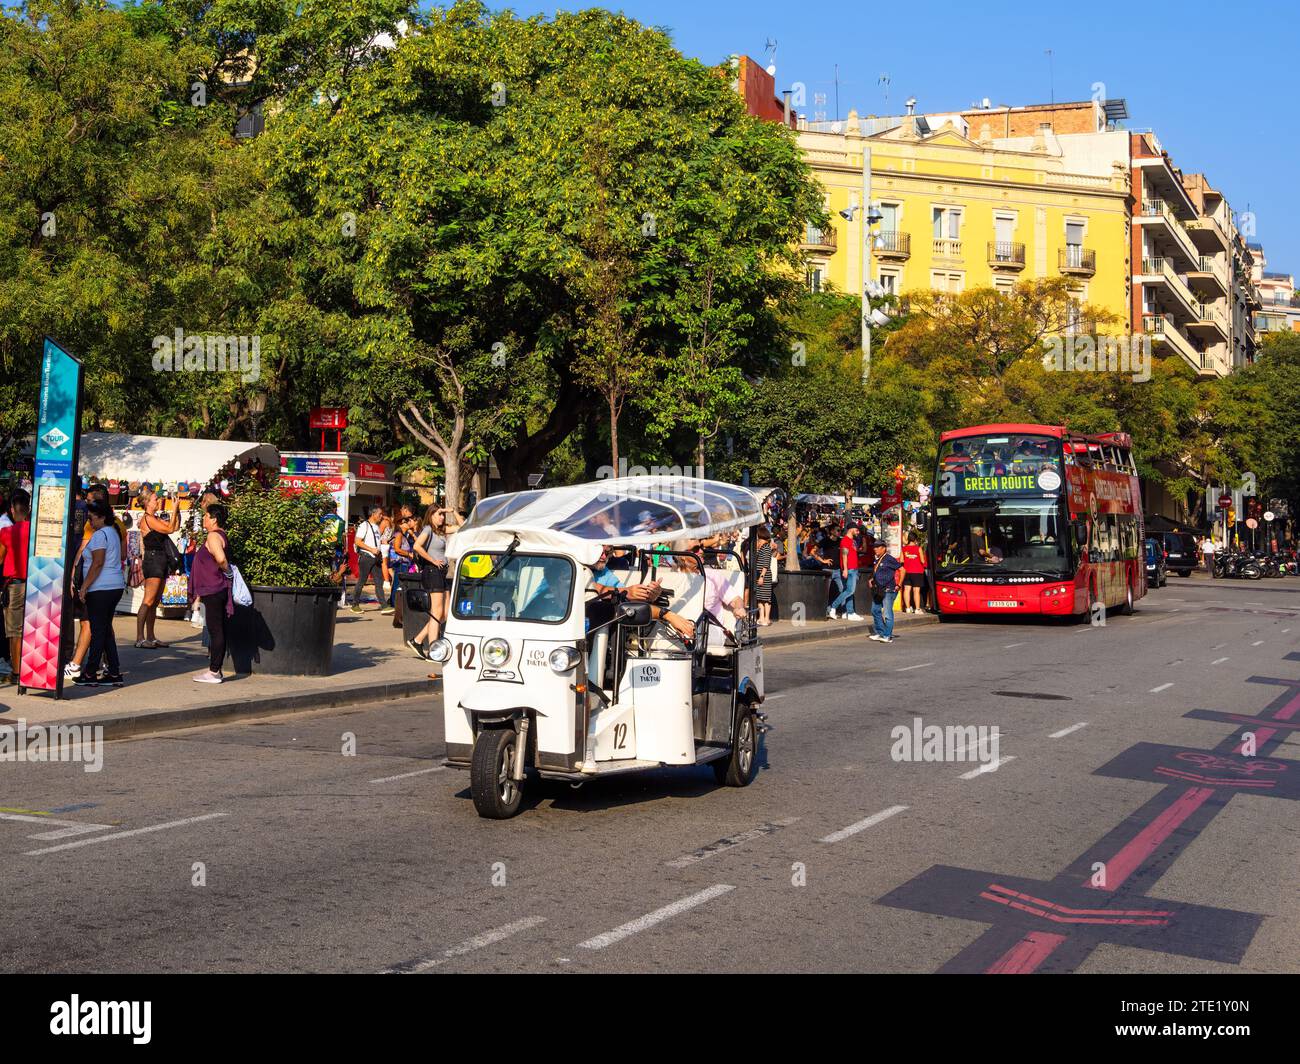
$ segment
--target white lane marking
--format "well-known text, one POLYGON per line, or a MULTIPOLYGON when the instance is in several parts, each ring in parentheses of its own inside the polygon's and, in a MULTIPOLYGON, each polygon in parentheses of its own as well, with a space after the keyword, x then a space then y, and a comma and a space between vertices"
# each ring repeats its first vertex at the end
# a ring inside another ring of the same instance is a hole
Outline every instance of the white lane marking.
POLYGON ((1227 645, 1226 643, 1224 644, 1218 644, 1211 647, 1212 650, 1216 649, 1220 649, 1227 645))
POLYGON ((1171 613, 1176 612, 1180 612, 1180 608, 1175 608, 1169 611, 1171 613))
POLYGON ((995 771, 1004 764, 1016 759, 1015 754, 1010 756, 1000 757, 995 761, 980 767, 970 772, 961 775, 959 778, 963 780, 969 780, 983 774, 995 771))
POLYGON ((1011 644, 1005 646, 1004 649, 1010 649, 1026 645, 1026 643, 1022 642, 1019 642, 1011 644))
POLYGON ((929 667, 935 664, 934 662, 929 662, 911 666, 901 667, 895 671, 909 671, 926 667, 929 667))
POLYGON ((824 843, 835 843, 843 840, 859 832, 867 829, 909 808, 905 805, 895 805, 863 819, 820 839, 824 843))
POLYGON ((1170 688, 1175 685, 1172 682, 1168 682, 1151 689, 1149 693, 1159 693, 1170 688))
POLYGON ((446 963, 457 957, 489 946, 546 922, 544 917, 534 916, 525 918, 475 936, 455 946, 450 947, 437 957, 404 963, 382 970, 377 974, 411 974, 428 970, 446 963))
POLYGON ((1063 737, 1087 726, 1087 722, 1081 722, 1051 734, 1048 738, 1058 738, 1063 737))
POLYGON ((1290 632, 1290 628, 1285 628, 1281 630, 1281 634, 1286 634, 1290 632))
POLYGON ((115 825, 93 824, 55 819, 50 817, 15 814, 0 814, 0 820, 6 820, 39 824, 60 826, 60 830, 42 832, 28 836, 28 838, 40 840, 51 840, 76 836, 103 830, 109 830, 115 825))
POLYGON ((718 884, 677 901, 620 926, 610 931, 579 943, 579 948, 596 950, 605 948, 635 934, 654 926, 674 916, 734 890, 735 886, 724 884, 718 884))
POLYGON ((1256 646, 1263 645, 1264 640, 1259 640, 1261 641, 1256 641, 1251 644, 1252 646, 1256 646))
POLYGON ((780 699, 786 697, 786 693, 776 693, 778 694, 765 695, 764 702, 768 702, 780 699))
POLYGON ((666 862, 667 867, 684 868, 719 853, 728 851, 749 841, 769 835, 785 826, 789 826, 798 821, 799 817, 790 817, 763 824, 753 829, 718 840, 682 857, 666 862))
POLYGON ((1214 660, 1211 664, 1216 665, 1229 660, 1229 658, 1225 656, 1214 660))
POLYGON ((184 819, 106 835, 100 835, 90 838, 27 852, 23 855, 32 856, 56 852, 159 831, 228 816, 227 812, 219 812, 184 819))
POLYGON ((380 784, 436 772, 443 771, 446 766, 436 766, 436 767, 419 770, 377 779, 368 781, 373 784, 380 784))

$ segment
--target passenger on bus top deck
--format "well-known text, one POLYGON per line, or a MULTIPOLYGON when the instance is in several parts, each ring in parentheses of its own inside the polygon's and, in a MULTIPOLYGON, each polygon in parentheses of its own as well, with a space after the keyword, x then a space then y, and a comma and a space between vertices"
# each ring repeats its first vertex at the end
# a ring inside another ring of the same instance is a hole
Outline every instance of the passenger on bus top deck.
POLYGON ((964 443, 958 441, 953 444, 951 452, 944 458, 943 462, 945 469, 959 472, 968 470, 970 465, 970 456, 964 443))

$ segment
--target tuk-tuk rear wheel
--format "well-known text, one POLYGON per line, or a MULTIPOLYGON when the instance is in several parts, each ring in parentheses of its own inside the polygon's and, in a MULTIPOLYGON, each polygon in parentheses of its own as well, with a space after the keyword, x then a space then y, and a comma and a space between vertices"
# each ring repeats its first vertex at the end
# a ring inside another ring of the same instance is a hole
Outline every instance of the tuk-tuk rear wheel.
POLYGON ((758 754, 759 734, 756 715, 751 708, 742 710, 738 720, 732 750, 727 757, 712 762, 716 780, 719 784, 734 787, 745 787, 751 783, 756 773, 758 754))
POLYGON ((475 741, 471 762, 471 794, 476 810, 481 817, 492 819, 507 819, 519 813, 522 800, 522 784, 512 779, 517 736, 513 726, 481 729, 475 741))

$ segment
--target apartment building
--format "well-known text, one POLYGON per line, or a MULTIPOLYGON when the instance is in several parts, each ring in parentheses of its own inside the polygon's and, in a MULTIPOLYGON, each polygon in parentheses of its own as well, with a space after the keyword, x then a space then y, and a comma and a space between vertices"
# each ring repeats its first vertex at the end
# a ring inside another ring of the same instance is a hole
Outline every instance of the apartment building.
POLYGON ((1259 293, 1259 299, 1255 307, 1254 322, 1257 333, 1284 331, 1300 331, 1300 306, 1293 305, 1295 287, 1293 275, 1282 272, 1267 270, 1267 258, 1261 244, 1252 243, 1248 246, 1252 256, 1251 265, 1252 274, 1259 293))
POLYGON ((998 145, 988 127, 974 140, 969 121, 960 114, 861 118, 851 110, 845 123, 798 123, 800 145, 825 191, 831 229, 809 228, 802 245, 809 258, 809 284, 815 288, 828 285, 849 293, 861 292, 864 280, 874 280, 892 294, 924 289, 956 291, 985 286, 1008 292, 1022 278, 1067 277, 1080 304, 1090 303, 1116 316, 1119 332, 1128 324, 1128 264, 1124 255, 1099 255, 1099 248, 1122 249, 1126 244, 1129 211, 1128 169, 1119 165, 1104 173, 1076 171, 1067 166, 1040 132, 1015 147, 998 145), (866 262, 861 250, 864 201, 872 205, 873 221, 866 262))

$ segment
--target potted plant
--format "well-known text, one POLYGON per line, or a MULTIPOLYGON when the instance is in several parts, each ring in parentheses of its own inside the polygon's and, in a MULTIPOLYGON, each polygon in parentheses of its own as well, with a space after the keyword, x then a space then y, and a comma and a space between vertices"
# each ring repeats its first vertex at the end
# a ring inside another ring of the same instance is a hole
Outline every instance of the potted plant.
POLYGON ((330 581, 335 542, 320 524, 328 494, 314 491, 291 494, 250 482, 235 496, 229 507, 228 531, 232 555, 254 597, 252 607, 236 607, 229 637, 232 662, 236 672, 254 671, 282 675, 325 675, 330 673, 339 587, 330 581))

